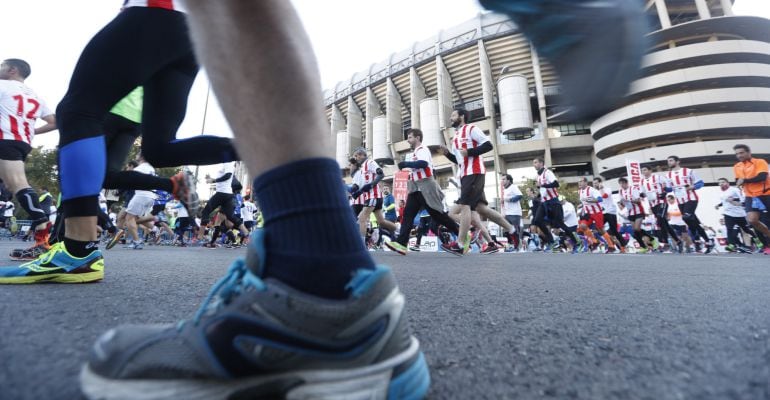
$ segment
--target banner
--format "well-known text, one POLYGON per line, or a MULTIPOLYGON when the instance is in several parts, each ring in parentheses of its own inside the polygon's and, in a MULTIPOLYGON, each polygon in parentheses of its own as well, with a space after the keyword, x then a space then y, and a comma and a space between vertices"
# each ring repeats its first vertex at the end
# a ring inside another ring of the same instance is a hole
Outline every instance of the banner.
MULTIPOLYGON (((439 247, 439 242, 438 237, 434 236, 423 236, 421 239, 420 252, 434 252, 438 251, 439 247)), ((411 237, 409 240, 409 246, 412 247, 416 245, 416 237, 411 237)))
POLYGON ((641 167, 640 162, 632 160, 626 160, 626 164, 628 180, 631 187, 641 188, 642 184, 642 178, 641 167))
POLYGON ((393 194, 397 205, 401 200, 406 201, 408 193, 407 183, 409 178, 410 173, 406 171, 399 171, 394 174, 393 183, 393 194))

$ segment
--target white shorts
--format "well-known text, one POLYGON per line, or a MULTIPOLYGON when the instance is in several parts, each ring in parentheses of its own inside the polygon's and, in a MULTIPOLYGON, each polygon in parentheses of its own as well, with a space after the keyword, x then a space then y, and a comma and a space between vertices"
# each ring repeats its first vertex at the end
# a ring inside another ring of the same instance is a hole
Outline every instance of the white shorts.
POLYGON ((154 198, 139 195, 135 195, 130 201, 126 209, 127 213, 134 216, 140 217, 151 211, 154 204, 154 198))

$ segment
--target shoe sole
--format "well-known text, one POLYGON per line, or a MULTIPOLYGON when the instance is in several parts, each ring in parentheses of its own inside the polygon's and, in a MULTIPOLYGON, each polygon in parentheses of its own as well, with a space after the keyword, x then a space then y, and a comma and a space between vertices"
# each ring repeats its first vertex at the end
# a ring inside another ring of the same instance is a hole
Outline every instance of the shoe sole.
POLYGON ((457 252, 446 247, 442 245, 441 244, 441 249, 447 253, 460 257, 461 257, 464 255, 464 251, 457 252))
POLYGON ((37 259, 37 257, 19 257, 9 256, 9 258, 13 261, 31 261, 37 259))
POLYGON ((391 250, 398 253, 398 254, 405 255, 407 254, 407 251, 397 248, 391 245, 392 242, 384 242, 385 246, 389 248, 391 250))
POLYGON ((424 398, 430 385, 429 370, 416 338, 412 337, 409 348, 393 357, 373 365, 354 369, 336 370, 307 370, 240 379, 225 380, 114 380, 105 378, 93 372, 87 364, 83 367, 80 374, 81 389, 87 398, 93 400, 149 400, 174 399, 197 400, 245 398, 268 398, 344 400, 398 399, 415 400, 424 398))
POLYGON ((116 234, 115 238, 114 238, 108 242, 106 246, 104 247, 108 250, 112 249, 120 240, 125 234, 125 233, 121 231, 121 233, 116 234))
POLYGON ((90 272, 78 273, 61 273, 41 275, 37 275, 14 277, 0 277, 0 284, 24 284, 47 283, 62 283, 66 284, 87 283, 95 282, 103 280, 104 276, 104 266, 103 261, 99 261, 92 266, 92 268, 102 268, 99 270, 90 272))

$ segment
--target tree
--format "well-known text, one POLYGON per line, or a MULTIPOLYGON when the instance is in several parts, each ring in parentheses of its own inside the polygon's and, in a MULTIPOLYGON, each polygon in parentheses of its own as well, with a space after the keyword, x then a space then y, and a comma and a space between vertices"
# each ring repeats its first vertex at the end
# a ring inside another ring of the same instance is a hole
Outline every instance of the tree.
MULTIPOLYGON (((172 176, 176 174, 181 171, 181 167, 168 167, 166 168, 155 168, 155 171, 158 176, 167 178, 172 176)), ((129 160, 135 160, 141 149, 141 137, 139 137, 134 143, 132 147, 129 152, 126 162, 129 160)))
POLYGON ((38 191, 43 187, 47 187, 55 199, 59 193, 58 172, 57 157, 58 151, 55 149, 45 149, 41 146, 32 149, 25 163, 25 169, 28 181, 34 190, 38 191))
MULTIPOLYGON (((573 204, 577 208, 580 204, 578 189, 577 183, 567 183, 563 180, 559 180, 559 188, 557 189, 560 195, 564 196, 567 201, 573 204)), ((519 187, 523 195, 521 204, 522 204, 523 215, 528 215, 529 206, 528 202, 529 198, 526 194, 526 188, 531 188, 536 192, 540 191, 537 187, 535 179, 528 179, 527 181, 520 184, 519 187)))

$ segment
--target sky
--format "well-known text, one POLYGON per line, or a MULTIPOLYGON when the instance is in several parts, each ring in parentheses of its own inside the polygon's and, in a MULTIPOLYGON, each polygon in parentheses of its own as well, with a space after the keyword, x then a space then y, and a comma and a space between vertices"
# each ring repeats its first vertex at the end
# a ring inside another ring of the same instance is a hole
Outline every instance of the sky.
MULTIPOLYGON (((450 28, 471 18, 482 11, 476 0, 454 0, 450 2, 435 0, 391 0, 387 2, 376 2, 364 0, 292 0, 314 45, 322 80, 322 89, 327 89, 395 53, 436 34, 443 28, 450 28)), ((0 6, 7 15, 24 16, 3 19, 4 38, 0 47, 0 59, 20 58, 30 62, 33 73, 26 82, 53 110, 66 91, 71 74, 82 49, 91 37, 117 14, 123 0, 28 0, 22 1, 0 0, 0 6)), ((205 114, 208 85, 205 73, 201 71, 189 95, 187 115, 177 134, 179 139, 204 133, 231 137, 230 130, 212 93, 205 114)), ((770 18, 770 0, 735 0, 734 13, 741 15, 754 15, 770 18)), ((58 132, 54 131, 35 138, 33 145, 54 148, 58 141, 58 132)))

